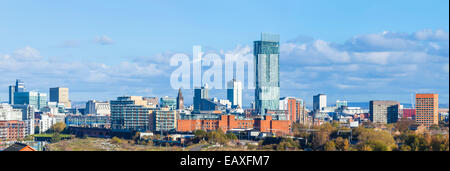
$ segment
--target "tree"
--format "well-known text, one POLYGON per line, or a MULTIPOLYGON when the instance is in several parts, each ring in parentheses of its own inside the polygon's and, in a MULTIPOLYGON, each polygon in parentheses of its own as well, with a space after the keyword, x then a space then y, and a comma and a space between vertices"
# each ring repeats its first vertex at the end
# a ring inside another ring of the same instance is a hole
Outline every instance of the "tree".
POLYGON ((386 131, 379 130, 379 131, 371 129, 367 129, 363 128, 364 129, 356 129, 356 131, 357 137, 359 142, 357 143, 360 145, 367 145, 371 147, 371 150, 380 151, 389 151, 395 148, 396 148, 396 146, 395 141, 390 133, 386 131))
POLYGON ((61 133, 66 128, 66 124, 63 122, 59 122, 51 126, 50 130, 55 133, 61 133))
POLYGON ((335 145, 334 141, 328 141, 324 146, 324 150, 327 151, 336 151, 336 143, 335 145))
POLYGON ((411 147, 407 145, 401 145, 400 147, 400 151, 411 151, 411 147))
POLYGON ((405 132, 409 130, 410 126, 414 124, 414 121, 408 118, 402 117, 404 118, 402 118, 397 122, 396 122, 394 126, 396 130, 400 131, 401 132, 405 132))
POLYGON ((349 150, 350 146, 348 139, 345 139, 341 137, 338 137, 338 138, 334 140, 336 145, 337 150, 341 151, 345 151, 349 150))
POLYGON ((319 132, 314 132, 312 135, 312 139, 311 144, 312 142, 312 148, 316 150, 320 149, 324 144, 325 146, 325 143, 329 141, 329 134, 327 132, 321 131, 319 132))

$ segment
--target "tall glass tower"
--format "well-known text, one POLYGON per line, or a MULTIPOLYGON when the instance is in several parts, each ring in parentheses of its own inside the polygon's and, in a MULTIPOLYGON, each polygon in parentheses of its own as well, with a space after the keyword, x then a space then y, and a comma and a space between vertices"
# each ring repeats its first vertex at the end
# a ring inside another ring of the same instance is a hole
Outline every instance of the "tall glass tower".
POLYGON ((280 84, 279 77, 279 35, 273 34, 261 33, 261 41, 254 41, 255 73, 256 74, 255 105, 256 111, 260 114, 265 115, 265 109, 275 110, 279 109, 280 84))

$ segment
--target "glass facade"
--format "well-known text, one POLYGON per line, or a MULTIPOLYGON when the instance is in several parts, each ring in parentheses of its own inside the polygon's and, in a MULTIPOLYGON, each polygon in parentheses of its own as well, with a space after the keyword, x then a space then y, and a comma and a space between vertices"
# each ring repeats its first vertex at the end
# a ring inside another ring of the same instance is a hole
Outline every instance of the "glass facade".
POLYGON ((173 97, 169 97, 165 96, 167 97, 162 97, 160 100, 160 107, 167 107, 171 110, 176 110, 177 106, 177 99, 173 97))
POLYGON ((262 33, 260 41, 254 41, 255 73, 256 74, 255 105, 256 111, 260 114, 265 114, 265 109, 274 110, 279 109, 280 84, 279 77, 279 35, 262 33))
POLYGON ((41 109, 47 106, 47 94, 43 93, 36 92, 30 91, 32 92, 15 92, 14 95, 14 104, 22 104, 22 105, 26 104, 30 105, 36 109, 40 110, 41 109))

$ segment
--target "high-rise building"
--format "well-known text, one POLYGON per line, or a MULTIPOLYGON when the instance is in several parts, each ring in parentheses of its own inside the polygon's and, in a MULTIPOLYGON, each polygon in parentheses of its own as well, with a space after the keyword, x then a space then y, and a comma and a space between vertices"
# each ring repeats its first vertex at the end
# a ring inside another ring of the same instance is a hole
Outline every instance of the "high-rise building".
POLYGON ((15 86, 14 85, 10 85, 8 89, 9 91, 9 104, 13 105, 14 103, 14 98, 15 86))
POLYGON ((184 109, 184 99, 182 95, 181 89, 180 87, 177 98, 177 102, 176 109, 180 110, 184 109))
POLYGON ((297 114, 296 118, 298 119, 295 121, 301 124, 304 125, 310 124, 308 122, 308 116, 305 105, 303 99, 297 98, 296 99, 296 107, 297 111, 296 115, 297 114))
POLYGON ((254 51, 255 75, 256 80, 255 99, 255 103, 256 111, 260 114, 264 115, 266 109, 273 110, 278 110, 279 108, 280 85, 279 76, 279 39, 279 35, 273 34, 261 33, 261 40, 257 41, 254 41, 254 51))
POLYGON ((110 106, 109 102, 101 102, 94 100, 90 100, 86 103, 85 110, 84 114, 92 114, 100 116, 110 116, 110 106))
POLYGON ((11 85, 8 87, 9 93, 9 104, 13 105, 14 103, 14 93, 17 92, 24 92, 25 88, 23 81, 22 81, 18 79, 17 78, 15 85, 11 85))
POLYGON ((196 111, 200 110, 201 106, 201 103, 202 99, 209 99, 208 92, 208 86, 207 84, 203 84, 205 85, 200 88, 195 88, 194 91, 194 98, 193 96, 194 104, 194 110, 196 111))
POLYGON ((23 81, 18 79, 17 78, 15 88, 15 92, 24 92, 25 90, 25 85, 23 81))
POLYGON ((117 100, 110 100, 111 110, 111 129, 116 132, 125 132, 136 131, 143 132, 147 131, 151 129, 152 118, 152 114, 154 109, 149 107, 147 102, 140 96, 127 96, 123 97, 118 97, 117 100))
POLYGON ((313 110, 316 111, 320 111, 324 108, 327 107, 327 96, 324 94, 319 94, 313 97, 313 110))
POLYGON ((49 93, 50 91, 50 102, 56 102, 64 104, 65 108, 71 108, 71 103, 69 99, 69 89, 67 88, 60 87, 56 87, 54 88, 50 88, 49 93))
POLYGON ((400 103, 395 101, 370 101, 370 117, 369 115, 370 120, 374 123, 381 123, 385 124, 394 123, 398 121, 400 109, 400 103))
POLYGON ((39 110, 47 106, 47 94, 38 92, 31 91, 29 92, 15 92, 14 95, 14 104, 17 105, 22 105, 26 104, 31 105, 34 109, 39 110))
POLYGON ((416 109, 416 113, 415 117, 416 123, 423 125, 426 127, 429 127, 433 125, 437 125, 438 123, 438 94, 416 94, 416 101, 415 105, 416 109))
POLYGON ((242 108, 242 82, 239 81, 235 79, 233 79, 227 83, 227 98, 231 103, 233 107, 237 107, 238 106, 242 108))
POLYGON ((302 99, 298 98, 290 97, 282 97, 284 98, 280 98, 280 106, 279 110, 287 110, 288 112, 290 122, 293 123, 307 124, 307 113, 304 111, 306 110, 302 99))

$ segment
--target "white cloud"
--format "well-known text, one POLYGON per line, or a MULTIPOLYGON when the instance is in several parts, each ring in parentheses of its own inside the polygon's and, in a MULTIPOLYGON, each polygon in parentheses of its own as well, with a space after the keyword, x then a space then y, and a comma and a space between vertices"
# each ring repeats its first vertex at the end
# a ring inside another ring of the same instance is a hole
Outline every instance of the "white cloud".
POLYGON ((101 36, 97 36, 95 39, 95 43, 96 41, 97 43, 102 45, 106 45, 114 43, 114 41, 109 37, 105 35, 101 36))
POLYGON ((16 50, 13 52, 13 56, 14 58, 19 60, 34 61, 41 59, 40 52, 35 49, 30 47, 31 46, 26 46, 26 47, 16 50))

